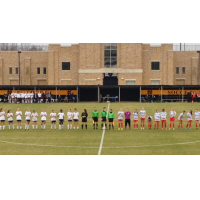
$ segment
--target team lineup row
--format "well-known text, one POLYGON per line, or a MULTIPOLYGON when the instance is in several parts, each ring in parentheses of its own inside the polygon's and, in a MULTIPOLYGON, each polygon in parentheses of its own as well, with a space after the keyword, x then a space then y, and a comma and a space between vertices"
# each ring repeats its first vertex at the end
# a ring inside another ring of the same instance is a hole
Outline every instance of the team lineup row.
MULTIPOLYGON (((131 130, 131 116, 133 116, 134 129, 138 129, 138 121, 140 118, 141 124, 141 129, 144 129, 145 125, 146 116, 146 112, 143 107, 139 113, 136 108, 132 115, 128 108, 125 113, 121 107, 118 113, 118 130, 123 130, 123 122, 125 118, 125 130, 128 126, 131 130)), ((98 124, 99 116, 101 119, 101 129, 107 129, 107 120, 109 124, 109 129, 114 129, 114 125, 115 115, 111 108, 108 113, 105 106, 101 112, 101 115, 99 115, 99 112, 96 107, 95 107, 92 113, 93 125, 93 129, 98 129, 98 124)), ((32 121, 32 129, 38 129, 38 125, 37 123, 39 114, 35 110, 31 113, 29 107, 25 113, 25 118, 26 122, 25 126, 25 130, 29 130, 30 121, 32 121)), ((79 129, 79 113, 75 107, 74 112, 70 109, 67 111, 68 130, 74 128, 79 129)), ((163 108, 160 113, 157 109, 154 115, 155 122, 154 129, 159 128, 160 120, 162 123, 162 130, 167 130, 167 112, 163 108)), ((58 116, 59 122, 59 129, 63 130, 64 125, 63 125, 65 114, 61 108, 60 111, 57 115, 54 108, 50 114, 51 122, 51 129, 56 129, 56 119, 58 116)), ((22 122, 22 112, 19 107, 15 113, 17 124, 17 129, 22 129, 21 120, 22 122)), ((5 129, 5 123, 6 113, 2 107, 0 110, 0 130, 5 129)), ((44 108, 40 114, 41 120, 41 129, 46 129, 47 113, 44 108)), ((172 108, 169 114, 170 116, 170 126, 169 131, 172 127, 174 131, 174 123, 176 115, 176 112, 174 108, 172 108)), ((87 122, 88 114, 86 109, 84 109, 81 115, 82 121, 82 130, 85 124, 87 130, 87 122)), ((13 120, 14 116, 10 109, 8 110, 7 115, 9 127, 9 130, 11 126, 14 128, 13 120)), ((186 130, 187 128, 191 129, 192 117, 193 113, 191 109, 187 114, 187 121, 186 130)), ((177 129, 183 129, 183 119, 185 115, 185 111, 183 111, 178 117, 179 124, 177 129)), ((200 127, 200 113, 198 109, 194 113, 195 116, 196 128, 200 127)), ((148 115, 147 120, 148 124, 148 128, 151 129, 152 125, 153 117, 148 115)))

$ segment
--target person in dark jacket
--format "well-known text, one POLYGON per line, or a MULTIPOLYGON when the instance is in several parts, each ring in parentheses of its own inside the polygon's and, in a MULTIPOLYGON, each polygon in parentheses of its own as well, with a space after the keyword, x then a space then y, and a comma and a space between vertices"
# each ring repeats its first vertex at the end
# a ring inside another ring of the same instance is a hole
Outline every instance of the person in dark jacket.
POLYGON ((58 102, 61 102, 61 98, 62 99, 60 94, 58 97, 58 102))
POLYGON ((73 95, 74 95, 72 91, 71 90, 70 97, 71 102, 73 102, 73 95))
POLYGON ((48 103, 51 103, 51 99, 52 95, 51 96, 51 91, 50 91, 47 93, 48 103))
POLYGON ((42 95, 43 103, 46 103, 46 95, 45 90, 42 95))
POLYGON ((33 96, 34 102, 37 103, 38 101, 38 95, 36 91, 33 96))
POLYGON ((188 103, 189 102, 191 102, 191 97, 192 99, 191 95, 191 91, 190 90, 187 94, 188 103))

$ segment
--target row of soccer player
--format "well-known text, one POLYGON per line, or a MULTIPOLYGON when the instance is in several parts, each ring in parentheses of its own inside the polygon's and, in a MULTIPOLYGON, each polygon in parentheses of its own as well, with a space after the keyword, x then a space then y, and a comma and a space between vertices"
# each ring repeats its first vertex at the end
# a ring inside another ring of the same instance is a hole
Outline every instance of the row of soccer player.
MULTIPOLYGON (((101 113, 101 128, 107 128, 107 119, 109 123, 109 129, 114 129, 114 123, 115 115, 111 108, 108 113, 106 110, 106 106, 101 113)), ((129 125, 129 129, 131 129, 131 112, 127 108, 125 113, 122 108, 118 112, 118 130, 123 130, 123 121, 125 117, 125 130, 129 125)), ((26 122, 25 126, 25 130, 29 129, 29 125, 32 118, 32 127, 37 129, 38 127, 37 122, 38 114, 34 109, 31 114, 29 107, 25 113, 26 122)), ((159 122, 162 121, 162 130, 167 128, 166 124, 167 118, 167 114, 164 108, 160 113, 157 109, 154 115, 155 121, 154 129, 159 128, 159 122)), ((73 113, 71 109, 67 113, 68 125, 68 129, 72 129, 72 120, 74 123, 74 130, 75 128, 79 129, 79 113, 76 108, 73 113)), ((138 129, 138 121, 140 117, 141 123, 141 129, 144 129, 145 122, 146 116, 146 112, 143 107, 138 114, 137 108, 133 113, 134 128, 138 129)), ((62 130, 63 128, 64 117, 65 115, 61 109, 57 116, 54 109, 50 114, 51 122, 51 129, 56 128, 56 117, 60 118, 59 119, 59 129, 62 130)), ((95 108, 92 113, 93 124, 93 128, 99 129, 98 128, 99 111, 95 108)), ((17 129, 22 129, 21 123, 22 119, 22 111, 18 108, 15 114, 17 122, 17 129)), ((44 108, 40 114, 41 120, 41 129, 46 129, 47 111, 46 113, 44 108)), ((2 107, 0 110, 0 130, 5 128, 5 117, 6 115, 2 107)), ((82 130, 84 125, 87 130, 87 122, 88 114, 86 109, 84 109, 81 115, 82 121, 82 130)), ((173 126, 174 131, 174 123, 176 115, 174 108, 170 111, 170 130, 173 126)), ((191 129, 192 118, 193 112, 190 110, 187 114, 187 123, 186 128, 191 129)), ((194 114, 195 116, 196 128, 200 127, 200 113, 197 108, 194 114)), ((12 124, 14 130, 13 119, 13 114, 10 109, 7 114, 8 121, 9 125, 9 130, 12 124)), ((183 111, 178 117, 179 124, 178 127, 183 129, 183 119, 185 115, 185 111, 183 111)), ((152 125, 153 117, 148 115, 147 119, 148 123, 148 128, 151 129, 152 125)))

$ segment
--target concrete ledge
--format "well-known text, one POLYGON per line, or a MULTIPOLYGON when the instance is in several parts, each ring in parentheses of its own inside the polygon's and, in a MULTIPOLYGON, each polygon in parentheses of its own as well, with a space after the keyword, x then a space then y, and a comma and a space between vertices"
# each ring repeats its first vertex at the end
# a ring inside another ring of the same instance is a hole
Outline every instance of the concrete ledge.
POLYGON ((136 81, 136 79, 124 79, 127 81, 136 81))
POLYGON ((80 69, 79 68, 78 73, 143 73, 143 69, 129 69, 113 68, 102 68, 98 69, 80 69))
POLYGON ((96 81, 96 79, 85 79, 85 81, 96 81))
POLYGON ((9 80, 19 80, 19 78, 9 78, 9 80))

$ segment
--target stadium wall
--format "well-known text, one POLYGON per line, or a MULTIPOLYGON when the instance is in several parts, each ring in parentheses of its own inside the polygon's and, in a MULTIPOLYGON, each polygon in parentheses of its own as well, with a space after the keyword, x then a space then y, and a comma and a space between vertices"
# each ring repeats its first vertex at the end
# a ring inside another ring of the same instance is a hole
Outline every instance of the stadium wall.
MULTIPOLYGON (((45 52, 24 51, 20 53, 20 69, 21 74, 20 83, 22 85, 103 85, 104 73, 116 73, 118 78, 118 85, 126 85, 133 80, 135 85, 151 85, 153 80, 158 80, 160 85, 196 85, 200 84, 198 79, 199 65, 199 54, 194 51, 173 51, 173 44, 163 44, 160 46, 150 46, 149 44, 133 43, 117 43, 117 68, 105 68, 104 61, 104 48, 105 44, 101 43, 81 43, 68 47, 64 47, 58 44, 49 45, 49 50, 45 52), (160 62, 160 70, 151 70, 151 61, 160 62), (62 70, 62 62, 70 62, 70 70, 62 70), (179 67, 179 74, 176 73, 176 67, 179 67), (185 67, 185 74, 182 73, 182 67, 185 67), (46 74, 43 73, 43 67, 47 70, 46 74), (37 68, 40 68, 40 74, 37 74, 37 68)), ((19 74, 16 74, 16 69, 19 65, 18 52, 12 51, 0 51, 0 85, 19 85, 19 74), (9 68, 12 68, 12 74, 10 74, 9 68)))

